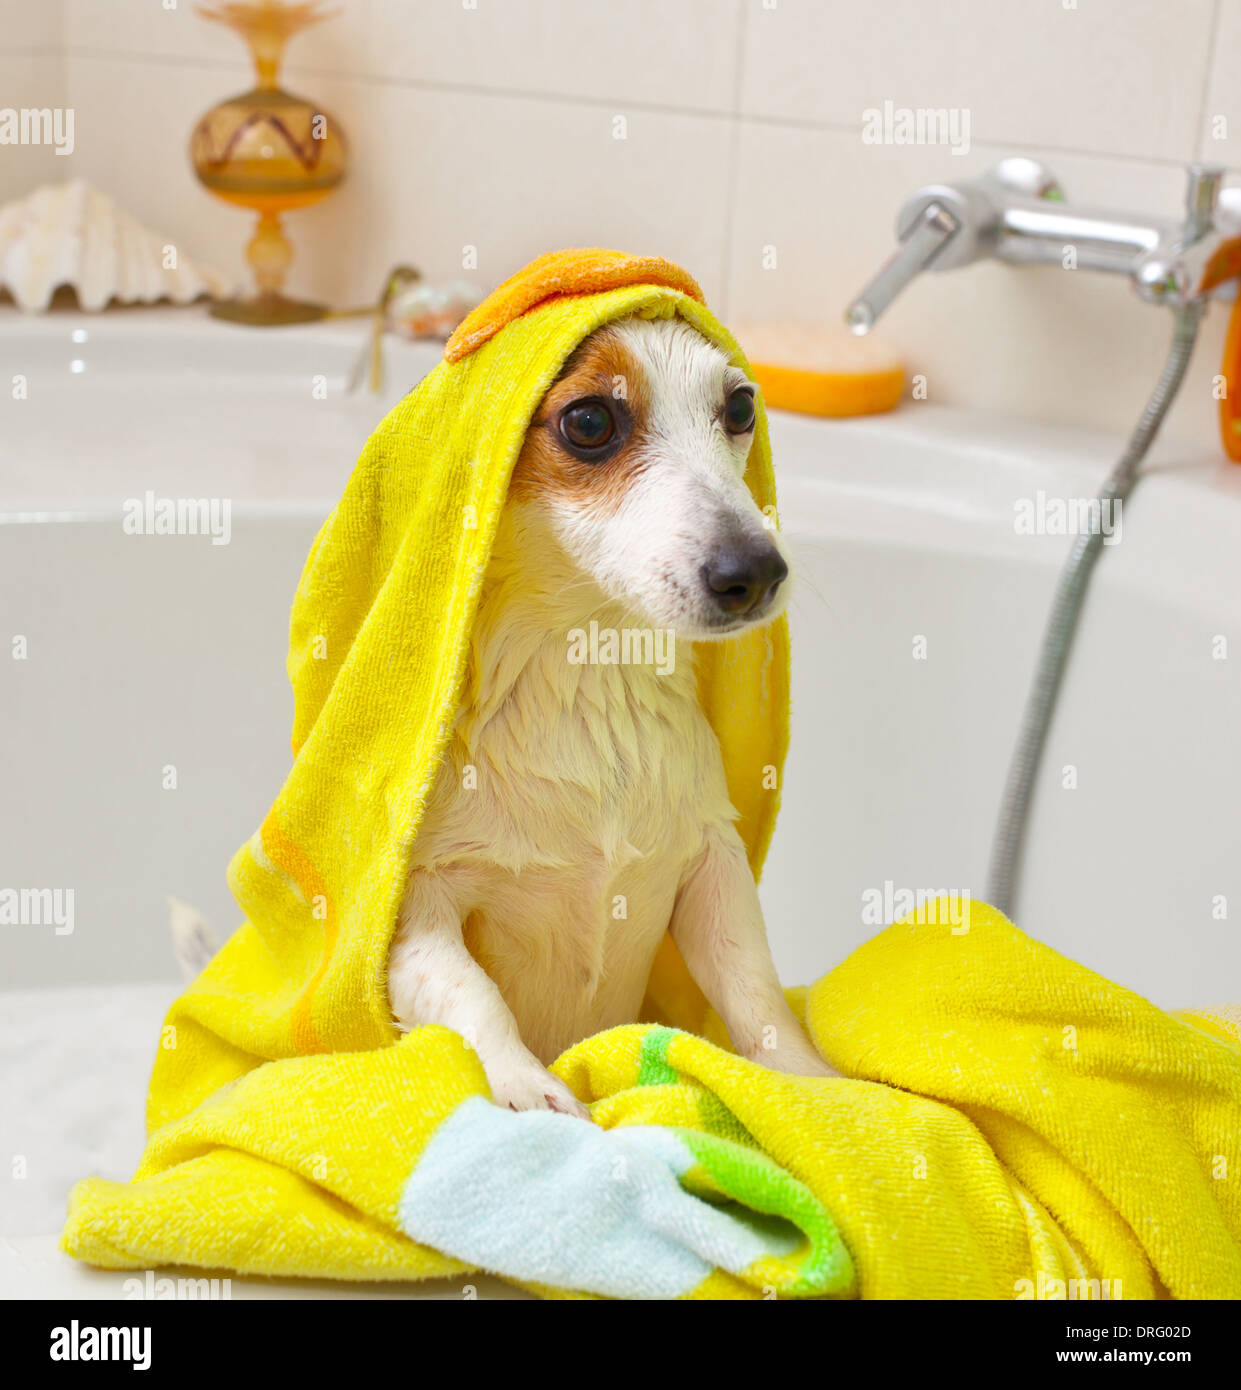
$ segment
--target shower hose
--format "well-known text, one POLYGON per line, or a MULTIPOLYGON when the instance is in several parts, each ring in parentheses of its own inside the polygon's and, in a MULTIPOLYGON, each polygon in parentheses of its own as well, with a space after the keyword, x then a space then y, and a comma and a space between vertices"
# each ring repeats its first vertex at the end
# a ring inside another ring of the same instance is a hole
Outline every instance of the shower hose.
MULTIPOLYGON (((1091 574, 1101 552, 1104 537, 1100 527, 1077 537, 1058 583, 1003 794, 991 855, 986 900, 1011 918, 1034 785, 1061 682, 1091 574)), ((1098 495, 1102 504, 1123 502, 1132 490, 1139 467, 1181 385, 1194 347, 1205 302, 1195 299, 1175 309, 1173 341, 1163 371, 1126 448, 1098 495)))

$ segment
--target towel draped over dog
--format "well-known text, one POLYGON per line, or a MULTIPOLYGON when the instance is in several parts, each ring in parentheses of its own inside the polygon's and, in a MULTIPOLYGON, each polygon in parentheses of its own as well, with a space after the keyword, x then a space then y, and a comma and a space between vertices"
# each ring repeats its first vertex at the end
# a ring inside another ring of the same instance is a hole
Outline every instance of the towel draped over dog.
MULTIPOLYGON (((458 709, 471 629, 510 475, 534 410, 570 354, 595 328, 629 315, 680 316, 745 369, 744 357, 685 272, 658 260, 596 250, 544 256, 504 285, 457 330, 442 363, 381 422, 312 548, 292 607, 288 668, 294 694, 293 767, 261 827, 233 858, 229 881, 247 919, 167 1015, 148 1096, 146 1152, 130 1184, 88 1178, 74 1188, 62 1247, 79 1258, 114 1269, 179 1264, 260 1275, 412 1280, 485 1268, 545 1294, 633 1297, 730 1296, 1027 1297, 1054 1296, 1072 1280, 1097 1296, 1118 1281, 1124 1296, 1241 1297, 1241 1030, 1228 1018, 1179 1020, 1028 939, 993 911, 975 904, 965 932, 920 915, 885 931, 795 1001, 819 1049, 852 1080, 787 1077, 738 1058, 668 938, 659 950, 641 1023, 611 1030, 572 1047, 553 1068, 591 1108, 596 1124, 549 1112, 518 1114, 493 1106, 480 1062, 460 1036, 438 1026, 398 1032, 388 1003, 384 971, 415 838, 458 709)), ((700 701, 719 739, 738 827, 757 876, 774 826, 787 739, 788 643, 784 620, 695 652, 700 701)), ((745 476, 758 507, 774 520, 775 493, 762 403, 745 476)))

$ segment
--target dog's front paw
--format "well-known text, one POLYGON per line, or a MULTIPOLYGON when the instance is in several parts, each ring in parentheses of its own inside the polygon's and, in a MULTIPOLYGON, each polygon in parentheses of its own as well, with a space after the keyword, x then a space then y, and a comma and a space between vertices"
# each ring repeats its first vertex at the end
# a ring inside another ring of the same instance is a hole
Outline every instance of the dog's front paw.
POLYGON ((486 1069, 495 1103, 516 1111, 549 1110, 570 1115, 587 1120, 591 1119, 589 1111, 565 1084, 532 1059, 529 1063, 509 1066, 499 1065, 486 1069))
POLYGON ((805 1034, 799 1030, 794 1035, 780 1038, 774 1046, 757 1046, 745 1053, 749 1059, 772 1070, 789 1074, 820 1077, 837 1078, 841 1075, 823 1059, 805 1034))

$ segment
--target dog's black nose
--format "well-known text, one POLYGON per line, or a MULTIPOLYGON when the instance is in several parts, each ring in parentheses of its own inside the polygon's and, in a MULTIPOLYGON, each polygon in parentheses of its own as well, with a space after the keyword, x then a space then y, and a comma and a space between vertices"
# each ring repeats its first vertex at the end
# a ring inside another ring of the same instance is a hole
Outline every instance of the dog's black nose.
POLYGON ((718 607, 729 613, 743 615, 760 607, 775 591, 788 574, 787 564, 775 546, 768 542, 755 545, 743 544, 727 546, 717 551, 703 568, 703 577, 718 607))

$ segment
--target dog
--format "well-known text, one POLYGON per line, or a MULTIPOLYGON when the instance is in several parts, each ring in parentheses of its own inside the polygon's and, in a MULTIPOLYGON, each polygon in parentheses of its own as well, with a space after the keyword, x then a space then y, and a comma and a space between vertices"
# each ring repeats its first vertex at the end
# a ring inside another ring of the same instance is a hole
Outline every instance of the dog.
POLYGON ((717 348, 683 320, 632 317, 597 329, 574 352, 536 410, 517 459, 473 629, 461 705, 417 835, 387 967, 388 997, 399 1028, 444 1024, 474 1047, 497 1103, 518 1110, 549 1109, 589 1119, 588 1111, 546 1066, 565 1049, 599 1030, 636 1020, 657 949, 668 931, 740 1055, 779 1071, 834 1077, 787 1006, 770 953, 757 892, 728 797, 721 748, 696 696, 691 643, 727 639, 779 616, 787 602, 789 566, 778 535, 765 523, 742 478, 754 432, 757 387, 717 348), (622 660, 572 659, 587 633, 611 635, 622 660))

